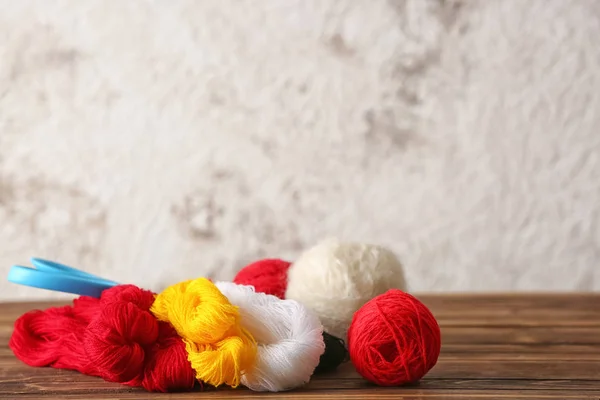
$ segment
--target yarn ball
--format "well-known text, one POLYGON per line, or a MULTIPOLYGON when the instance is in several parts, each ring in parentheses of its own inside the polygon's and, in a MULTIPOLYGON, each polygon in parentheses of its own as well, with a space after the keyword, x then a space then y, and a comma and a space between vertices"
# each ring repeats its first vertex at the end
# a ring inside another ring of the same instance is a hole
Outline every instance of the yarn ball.
POLYGON ((333 238, 322 242, 304 252, 288 269, 288 282, 285 298, 297 300, 315 312, 322 322, 325 331, 334 336, 346 340, 348 328, 355 312, 368 301, 390 289, 406 290, 406 286, 403 268, 400 262, 393 252, 380 246, 339 241, 333 238))
POLYGON ((199 278, 178 283, 170 286, 156 296, 151 311, 158 320, 170 323, 185 343, 189 361, 196 372, 196 379, 216 387, 224 384, 236 388, 240 383, 242 372, 254 365, 257 348, 255 340, 249 332, 241 326, 239 309, 232 304, 211 281, 205 278, 199 278))
POLYGON ((239 308, 242 324, 256 339, 258 346, 256 363, 253 367, 246 370, 242 377, 242 384, 252 390, 277 392, 296 388, 309 381, 325 350, 322 327, 317 317, 301 304, 293 300, 283 300, 271 295, 256 292, 253 286, 238 285, 231 282, 217 282, 216 285, 231 302, 239 308))
POLYGON ((399 290, 390 290, 368 302, 355 313, 348 334, 350 358, 358 373, 368 380, 381 386, 397 386, 418 381, 429 372, 437 362, 441 348, 441 335, 439 325, 430 310, 414 296, 399 290))
POLYGON ((349 360, 349 355, 344 342, 342 339, 335 337, 323 331, 323 338, 325 345, 325 352, 321 357, 318 365, 314 372, 316 374, 329 372, 334 370, 341 364, 349 360))
POLYGON ((253 285, 256 291, 275 296, 281 299, 284 298, 287 285, 287 273, 291 263, 280 259, 264 259, 252 263, 241 269, 234 278, 233 282, 240 285, 253 285))

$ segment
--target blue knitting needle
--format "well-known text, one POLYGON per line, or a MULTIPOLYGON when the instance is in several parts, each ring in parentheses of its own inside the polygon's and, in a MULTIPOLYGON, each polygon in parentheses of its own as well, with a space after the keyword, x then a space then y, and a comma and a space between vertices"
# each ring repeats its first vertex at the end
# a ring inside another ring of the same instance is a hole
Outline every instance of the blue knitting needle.
POLYGON ((103 291, 119 284, 118 283, 76 269, 59 263, 38 258, 30 258, 34 268, 17 265, 13 266, 9 271, 8 280, 13 283, 49 290, 99 298, 103 291))

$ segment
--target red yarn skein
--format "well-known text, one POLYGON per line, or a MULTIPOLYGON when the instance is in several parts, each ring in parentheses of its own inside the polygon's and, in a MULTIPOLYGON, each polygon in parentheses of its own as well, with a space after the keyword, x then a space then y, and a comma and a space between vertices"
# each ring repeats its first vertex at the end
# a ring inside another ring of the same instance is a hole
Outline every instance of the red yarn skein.
POLYGON ((101 377, 107 381, 123 383, 130 386, 140 386, 143 377, 146 349, 158 339, 158 321, 148 312, 141 309, 133 302, 108 303, 102 310, 99 316, 88 325, 84 336, 83 345, 90 362, 94 364, 101 377))
POLYGON ((83 344, 90 361, 96 366, 99 376, 108 381, 117 382, 130 386, 141 386, 150 391, 159 391, 163 392, 175 390, 191 389, 195 383, 195 374, 188 361, 184 343, 173 328, 168 323, 159 321, 149 311, 154 299, 154 293, 131 285, 122 285, 106 290, 101 297, 102 310, 90 323, 85 333, 83 344))
POLYGON ((252 263, 241 269, 234 278, 233 282, 240 285, 248 285, 253 286, 257 292, 273 295, 281 299, 284 299, 287 286, 287 272, 292 263, 279 259, 264 259, 252 263))
POLYGON ((89 324, 89 323, 97 314, 100 310, 100 301, 98 298, 83 296, 73 299, 73 305, 72 309, 74 314, 76 318, 89 324))
POLYGON ((154 299, 154 293, 130 285, 120 285, 104 291, 100 300, 87 297, 75 299, 72 306, 50 308, 45 311, 36 310, 25 314, 17 320, 9 345, 17 357, 28 365, 40 367, 46 366, 75 370, 87 375, 99 376, 108 381, 121 383, 130 386, 140 386, 149 391, 169 391, 191 389, 195 384, 195 374, 188 360, 184 343, 173 328, 167 323, 158 321, 149 311, 154 299))
POLYGON ((369 381, 382 386, 395 386, 418 381, 429 372, 437 362, 441 348, 441 334, 439 326, 431 311, 414 296, 396 289, 392 289, 368 302, 355 313, 348 332, 349 350, 350 358, 359 374, 369 381))
POLYGON ((29 366, 38 367, 51 367, 61 369, 75 370, 88 375, 94 375, 94 368, 90 364, 81 342, 87 323, 85 319, 78 316, 71 306, 55 307, 43 311, 39 310, 33 310, 24 314, 15 322, 13 332, 8 345, 17 358, 29 366))
POLYGON ((144 375, 141 384, 146 390, 153 392, 171 392, 177 390, 185 390, 192 389, 196 381, 195 372, 191 367, 185 345, 173 327, 169 323, 159 322, 159 331, 157 340, 150 348, 148 352, 149 356, 146 361, 144 375))

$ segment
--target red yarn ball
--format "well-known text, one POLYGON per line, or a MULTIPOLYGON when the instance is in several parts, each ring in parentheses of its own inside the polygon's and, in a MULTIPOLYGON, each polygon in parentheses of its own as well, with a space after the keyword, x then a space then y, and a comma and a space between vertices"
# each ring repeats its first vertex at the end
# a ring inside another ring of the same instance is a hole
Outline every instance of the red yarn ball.
POLYGON ((368 380, 381 386, 396 386, 418 381, 430 371, 437 362, 441 348, 441 334, 439 326, 431 311, 414 296, 396 289, 392 289, 368 302, 355 313, 348 332, 348 343, 350 357, 358 373, 368 380))
POLYGON ((287 272, 292 263, 279 259, 264 259, 252 263, 241 269, 235 277, 233 282, 240 285, 248 285, 253 286, 257 292, 273 295, 281 299, 285 298, 285 292, 287 288, 287 272))

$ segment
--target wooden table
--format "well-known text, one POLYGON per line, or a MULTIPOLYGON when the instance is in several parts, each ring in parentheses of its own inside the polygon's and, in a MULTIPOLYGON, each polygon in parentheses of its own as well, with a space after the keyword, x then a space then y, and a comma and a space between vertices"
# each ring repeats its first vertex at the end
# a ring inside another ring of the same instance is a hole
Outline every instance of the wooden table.
POLYGON ((16 360, 7 346, 13 322, 20 314, 33 308, 47 308, 50 304, 37 303, 0 304, 0 399, 131 399, 254 398, 270 398, 293 399, 297 398, 376 399, 518 399, 600 399, 600 295, 537 295, 423 295, 418 297, 430 307, 441 325, 443 338, 442 353, 436 367, 418 384, 409 387, 393 388, 381 388, 370 385, 358 376, 349 363, 334 373, 315 378, 305 388, 285 393, 255 393, 244 389, 211 391, 168 395, 147 393, 72 372, 43 368, 30 368, 16 360))

